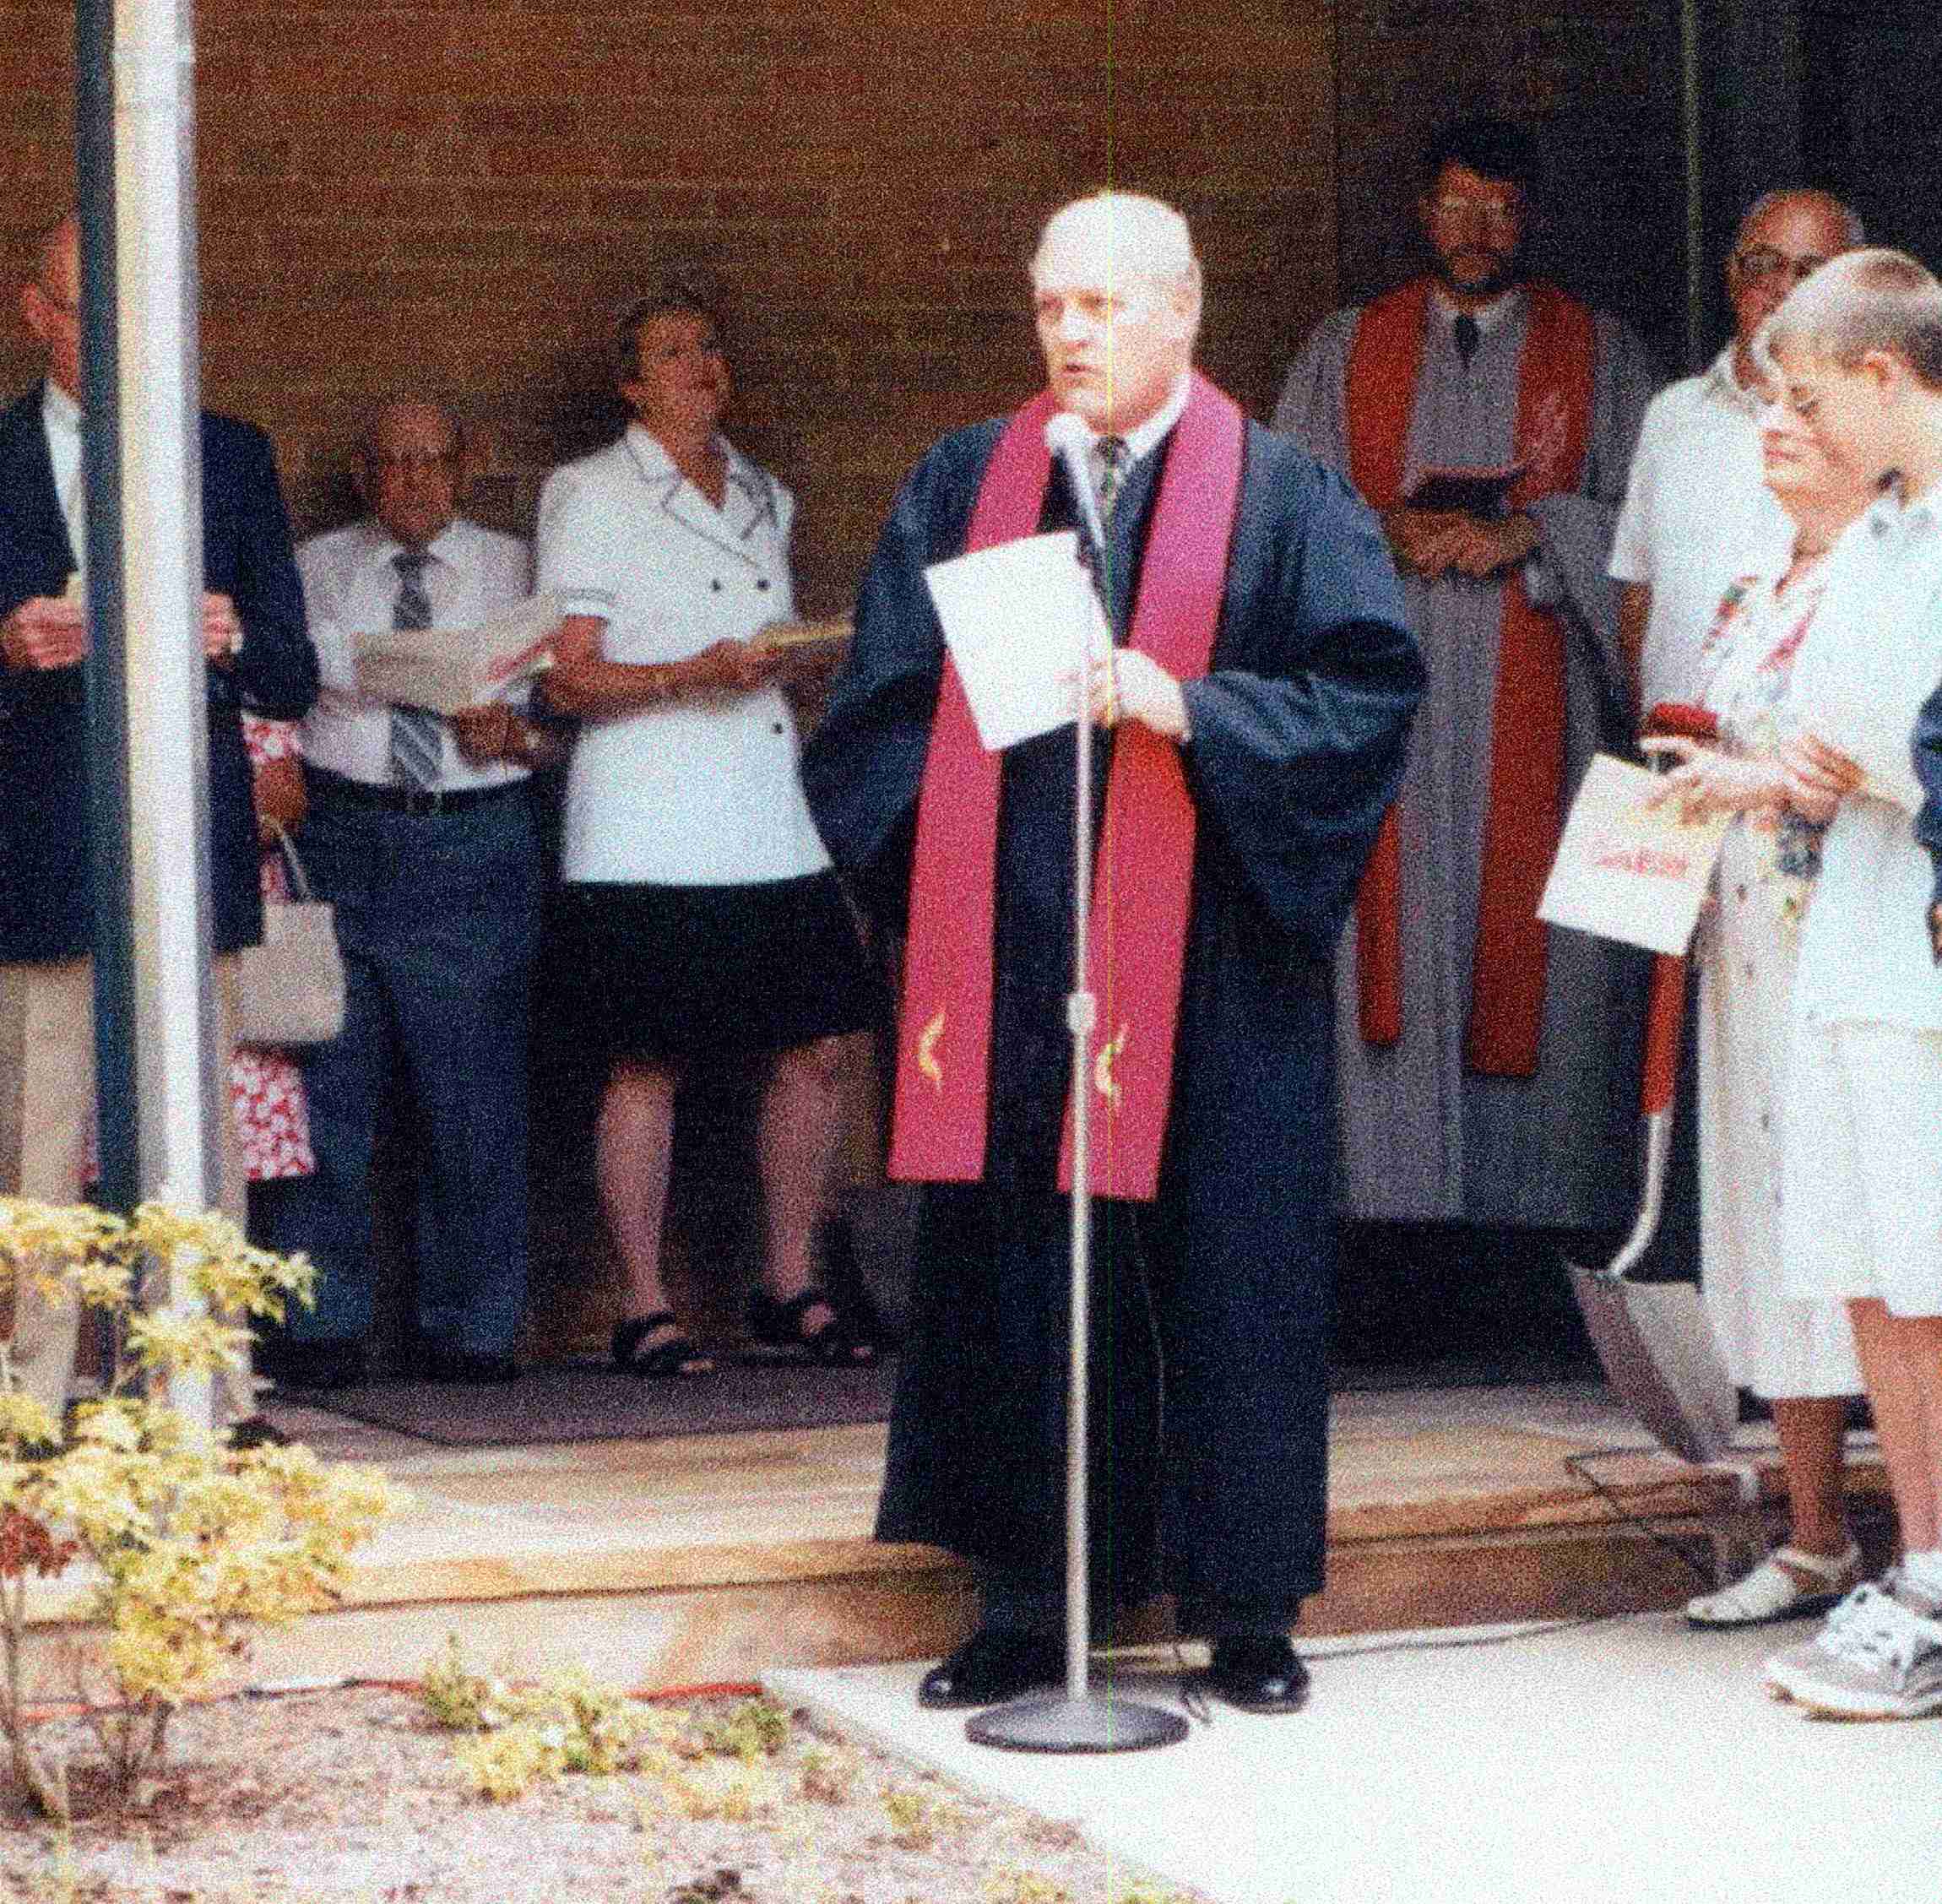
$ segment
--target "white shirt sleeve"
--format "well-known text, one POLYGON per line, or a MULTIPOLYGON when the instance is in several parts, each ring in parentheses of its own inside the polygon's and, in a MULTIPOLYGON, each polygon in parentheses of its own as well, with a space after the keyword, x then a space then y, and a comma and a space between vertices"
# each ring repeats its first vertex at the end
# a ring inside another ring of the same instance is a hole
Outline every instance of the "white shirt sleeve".
POLYGON ((570 467, 553 471, 541 491, 536 530, 536 555, 539 589, 557 599, 562 614, 611 619, 615 605, 616 570, 620 557, 615 543, 616 514, 599 486, 583 469, 570 467))
POLYGON ((1652 584, 1652 577, 1653 513, 1657 472, 1658 420, 1656 404, 1647 411, 1627 479, 1627 486, 1616 526, 1607 572, 1611 578, 1624 583, 1652 584))

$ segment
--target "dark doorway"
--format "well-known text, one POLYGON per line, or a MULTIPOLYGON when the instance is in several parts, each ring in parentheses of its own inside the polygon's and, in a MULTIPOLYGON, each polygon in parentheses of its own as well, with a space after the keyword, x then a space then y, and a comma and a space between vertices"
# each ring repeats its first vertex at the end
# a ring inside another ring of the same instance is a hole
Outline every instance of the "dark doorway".
POLYGON ((1825 182, 1856 207, 1864 219, 1871 241, 1908 250, 1934 268, 1942 260, 1942 118, 1934 110, 1936 78, 1942 63, 1942 22, 1931 5, 1810 0, 1803 14, 1800 115, 1802 158, 1805 176, 1825 182))

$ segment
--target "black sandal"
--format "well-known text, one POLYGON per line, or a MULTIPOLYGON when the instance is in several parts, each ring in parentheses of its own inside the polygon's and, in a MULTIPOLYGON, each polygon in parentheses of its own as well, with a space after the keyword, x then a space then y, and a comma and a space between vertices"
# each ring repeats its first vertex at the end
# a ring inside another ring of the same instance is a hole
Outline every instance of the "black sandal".
POLYGON ((793 1351, 809 1364, 829 1367, 860 1367, 875 1364, 877 1352, 875 1345, 854 1336, 828 1291, 813 1284, 788 1299, 778 1300, 760 1287, 750 1297, 747 1326, 755 1342, 767 1348, 793 1351), (808 1311, 820 1305, 830 1310, 830 1319, 815 1330, 805 1332, 802 1321, 808 1311))
POLYGON ((610 1356, 616 1370, 644 1379, 671 1379, 712 1373, 715 1364, 680 1327, 676 1315, 665 1309, 643 1316, 625 1319, 614 1326, 610 1356), (649 1348, 642 1347, 648 1337, 666 1327, 675 1332, 649 1348))

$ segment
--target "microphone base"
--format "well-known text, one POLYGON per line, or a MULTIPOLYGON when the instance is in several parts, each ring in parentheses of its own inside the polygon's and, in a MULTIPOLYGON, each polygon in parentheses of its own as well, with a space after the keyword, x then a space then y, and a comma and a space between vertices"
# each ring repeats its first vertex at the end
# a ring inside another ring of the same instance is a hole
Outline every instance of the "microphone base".
POLYGON ((1114 1696, 1109 1692, 1092 1689, 1078 1701, 1063 1695, 1011 1702, 976 1715, 966 1725, 966 1737, 973 1743, 1002 1749, 1057 1754, 1099 1754, 1148 1749, 1181 1742, 1189 1735, 1189 1722, 1180 1713, 1114 1696))

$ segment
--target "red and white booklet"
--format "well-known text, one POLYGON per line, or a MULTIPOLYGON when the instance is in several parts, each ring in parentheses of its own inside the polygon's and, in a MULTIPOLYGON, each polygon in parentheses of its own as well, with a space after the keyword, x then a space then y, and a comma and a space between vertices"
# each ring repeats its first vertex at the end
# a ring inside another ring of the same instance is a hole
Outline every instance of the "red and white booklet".
POLYGON ((1647 804, 1665 786, 1662 775, 1601 753, 1594 757, 1574 801, 1538 913, 1541 919, 1663 953, 1682 956, 1687 950, 1731 815, 1722 814, 1682 822, 1672 804, 1654 807, 1647 804))

